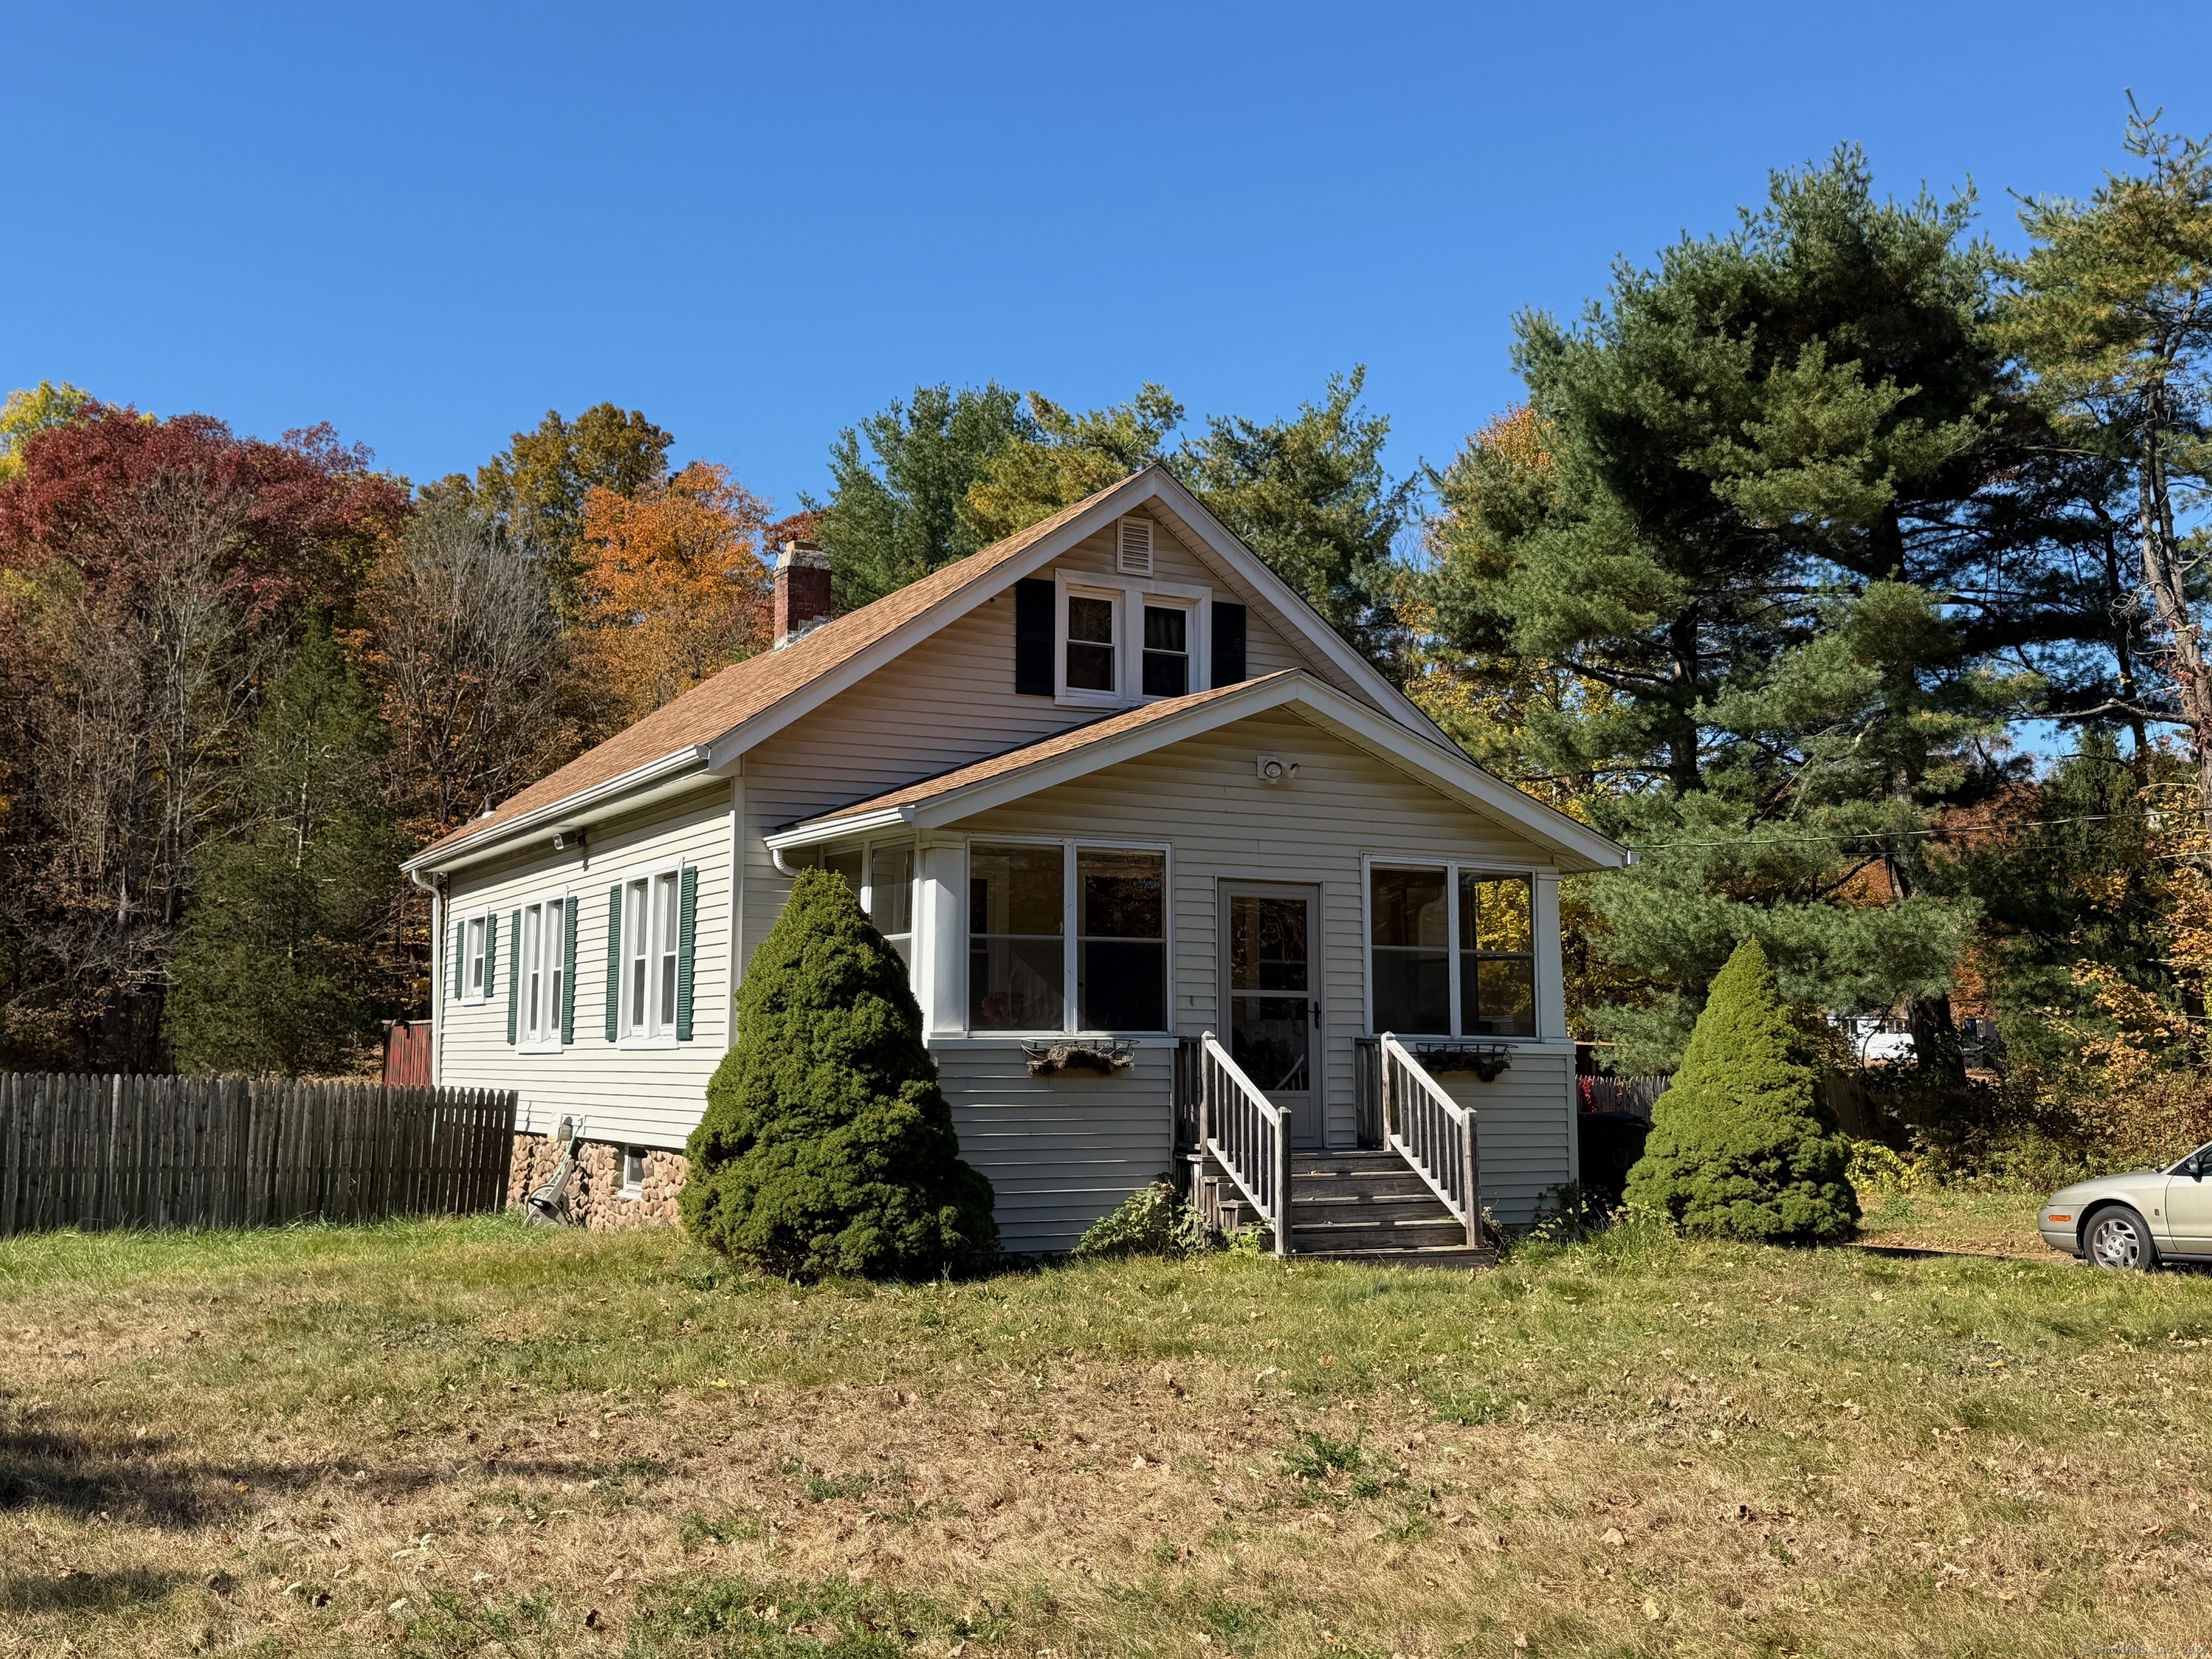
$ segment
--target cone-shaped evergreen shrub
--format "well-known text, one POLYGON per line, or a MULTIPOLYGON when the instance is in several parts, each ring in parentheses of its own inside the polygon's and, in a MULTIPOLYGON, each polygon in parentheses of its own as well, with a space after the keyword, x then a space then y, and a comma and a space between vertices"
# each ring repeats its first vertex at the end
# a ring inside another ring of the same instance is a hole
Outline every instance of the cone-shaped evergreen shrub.
POLYGON ((716 1249, 770 1270, 810 1277, 834 1273, 917 1278, 979 1265, 996 1250, 992 1187, 962 1159, 935 1065, 921 1041, 921 1016, 900 957, 866 918, 843 880, 830 872, 807 871, 799 876, 780 918, 753 956, 738 998, 738 1041, 708 1086, 708 1109, 686 1147, 692 1168, 680 1201, 685 1227, 716 1249))
POLYGON ((1761 946, 1747 939, 1715 978, 1672 1085, 1657 1100, 1644 1156, 1630 1172, 1625 1195, 1630 1210, 1668 1216, 1685 1230, 1772 1242, 1821 1243, 1847 1238, 1856 1228, 1860 1207, 1847 1174, 1848 1146, 1817 1095, 1815 1073, 1792 1059, 1793 1034, 1761 946))

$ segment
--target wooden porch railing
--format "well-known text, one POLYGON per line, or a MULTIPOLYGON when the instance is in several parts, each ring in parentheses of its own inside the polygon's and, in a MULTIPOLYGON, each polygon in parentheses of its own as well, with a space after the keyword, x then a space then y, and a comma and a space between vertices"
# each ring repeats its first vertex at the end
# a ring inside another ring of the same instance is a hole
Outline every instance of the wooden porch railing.
POLYGON ((1483 1243, 1474 1113, 1458 1103, 1391 1033, 1379 1037, 1381 1108, 1384 1138, 1464 1226, 1468 1245, 1479 1248, 1483 1243))
POLYGON ((1383 1136, 1381 1097, 1381 1054, 1378 1037, 1356 1035, 1352 1040, 1353 1050, 1353 1083, 1355 1145, 1362 1150, 1383 1150, 1386 1145, 1383 1136))
POLYGON ((1258 1215, 1272 1227, 1276 1256, 1285 1259, 1290 1253, 1291 1112, 1271 1101, 1240 1069, 1210 1030, 1200 1039, 1198 1144, 1218 1162, 1258 1215))

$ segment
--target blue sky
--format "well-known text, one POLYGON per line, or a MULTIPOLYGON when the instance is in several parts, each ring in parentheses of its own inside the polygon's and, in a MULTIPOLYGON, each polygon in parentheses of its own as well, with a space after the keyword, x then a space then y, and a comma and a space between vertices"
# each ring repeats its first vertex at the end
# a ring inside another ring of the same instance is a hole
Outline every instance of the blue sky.
POLYGON ((1166 6, 31 6, 0 0, 0 73, 11 141, 0 288, 0 388, 54 377, 164 414, 201 409, 261 436, 325 418, 418 482, 476 464, 544 411, 615 398, 786 505, 822 484, 833 434, 919 381, 997 380, 1088 407, 1163 381, 1197 413, 1285 413, 1341 368, 1367 363, 1370 406, 1394 418, 1393 465, 1447 459, 1465 433, 1516 395, 1507 353, 1516 307, 1573 311, 1602 289, 1613 258, 1728 224, 1769 171, 1859 141, 1890 192, 1978 185, 1991 234, 2014 237, 2009 189, 2082 192, 2118 160, 2125 87, 2191 131, 2212 130, 2212 9, 2036 4, 1671 7, 1166 6))

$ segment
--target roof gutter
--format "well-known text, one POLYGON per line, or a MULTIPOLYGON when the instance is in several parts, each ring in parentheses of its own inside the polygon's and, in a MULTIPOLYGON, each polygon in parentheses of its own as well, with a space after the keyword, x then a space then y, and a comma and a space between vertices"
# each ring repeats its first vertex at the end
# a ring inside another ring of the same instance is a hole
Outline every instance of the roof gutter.
POLYGON ((433 846, 404 862, 400 868, 412 878, 418 870, 448 871, 482 859, 526 836, 573 827, 615 799, 687 781, 692 775, 706 773, 708 751, 707 745, 691 745, 517 817, 495 823, 475 839, 464 831, 461 840, 433 846))

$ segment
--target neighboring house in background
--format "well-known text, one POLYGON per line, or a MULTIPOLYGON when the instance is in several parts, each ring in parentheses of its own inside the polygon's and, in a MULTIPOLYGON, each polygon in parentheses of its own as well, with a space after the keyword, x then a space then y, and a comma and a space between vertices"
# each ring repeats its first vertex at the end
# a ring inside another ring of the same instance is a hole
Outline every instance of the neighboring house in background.
POLYGON ((1574 1054, 1562 1011, 1558 878, 1628 862, 1623 848, 1482 772, 1170 476, 1154 468, 858 611, 831 619, 823 556, 787 548, 776 568, 776 648, 734 665, 417 855, 407 868, 437 895, 436 1079, 519 1089, 525 1130, 543 1137, 565 1115, 594 1146, 598 1222, 620 1218, 623 1190, 651 1192, 662 1215, 709 1078, 734 1038, 733 992, 801 865, 839 871, 907 962, 966 1158, 992 1179, 1006 1248, 1052 1250, 1191 1152, 1205 1096, 1200 1191, 1268 1216, 1288 1192, 1298 1248, 1457 1243, 1472 1207, 1456 1152, 1472 1105, 1481 1204, 1507 1223, 1528 1220, 1542 1191, 1576 1176, 1574 1054))

